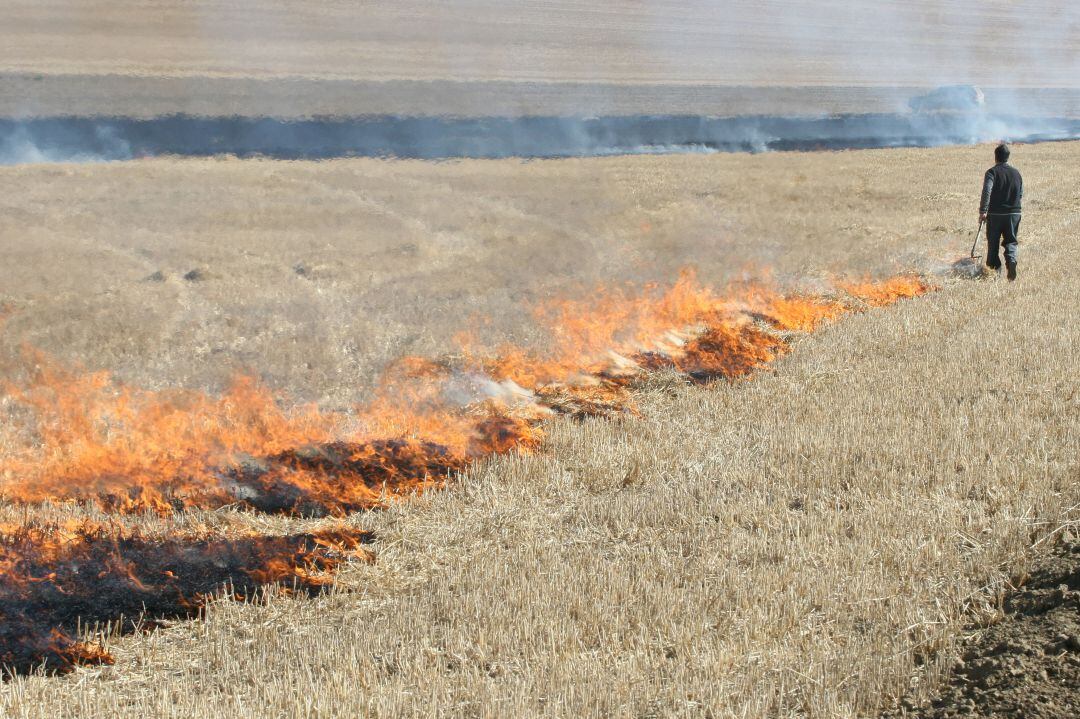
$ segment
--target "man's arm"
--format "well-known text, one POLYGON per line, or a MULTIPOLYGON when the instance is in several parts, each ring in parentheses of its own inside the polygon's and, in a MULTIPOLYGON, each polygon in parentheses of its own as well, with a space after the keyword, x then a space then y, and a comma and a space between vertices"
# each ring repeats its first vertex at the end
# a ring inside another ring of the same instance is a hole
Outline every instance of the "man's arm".
POLYGON ((985 173, 980 205, 980 221, 985 220, 988 212, 990 200, 994 184, 994 177, 992 171, 989 170, 985 173))

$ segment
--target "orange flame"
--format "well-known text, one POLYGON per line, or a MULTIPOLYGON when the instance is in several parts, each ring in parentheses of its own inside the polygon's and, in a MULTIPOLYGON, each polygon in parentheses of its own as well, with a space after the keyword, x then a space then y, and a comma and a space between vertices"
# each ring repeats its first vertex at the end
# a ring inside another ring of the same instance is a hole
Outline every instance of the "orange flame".
MULTIPOLYGON (((150 510, 164 515, 187 508, 235 505, 255 511, 299 515, 341 515, 379 505, 392 497, 439 486, 478 458, 515 450, 528 452, 541 442, 544 419, 556 412, 576 416, 634 413, 631 382, 649 371, 667 368, 698 382, 742 377, 788 351, 786 332, 808 332, 846 313, 922 294, 932 287, 919 276, 837 283, 826 293, 783 293, 767 282, 742 282, 718 291, 702 285, 688 270, 667 291, 655 286, 602 288, 584 298, 551 302, 536 308, 535 317, 553 339, 545 352, 505 345, 488 351, 466 336, 455 361, 406 357, 389 366, 371 401, 352 412, 331 412, 287 402, 250 378, 239 378, 220 396, 185 390, 150 391, 120 384, 105 373, 82 373, 63 368, 40 353, 27 349, 28 378, 4 380, 0 390, 29 422, 0 457, 0 495, 13 502, 84 501, 116 514, 150 510)), ((104 621, 140 613, 119 597, 134 597, 155 617, 187 615, 227 583, 237 596, 250 596, 260 584, 290 582, 309 589, 323 586, 342 557, 362 555, 356 532, 232 539, 169 537, 158 541, 91 524, 70 527, 0 527, 0 633, 0 663, 22 672, 43 661, 57 672, 78 663, 110 661, 104 649, 83 643, 72 632, 77 617, 104 621), (73 565, 91 569, 72 573, 73 565)))
MULTIPOLYGON (((764 284, 745 283, 730 287, 722 295, 700 284, 692 270, 685 270, 675 284, 664 293, 652 284, 636 292, 624 288, 602 289, 584 299, 555 301, 538 307, 534 314, 538 322, 549 329, 555 342, 542 357, 515 346, 501 346, 492 358, 478 360, 479 366, 493 377, 512 380, 520 386, 532 389, 554 382, 565 382, 583 375, 595 375, 608 371, 623 358, 652 353, 677 354, 688 339, 705 331, 739 326, 756 317, 764 320, 777 329, 811 331, 823 322, 837 317, 846 309, 840 302, 806 294, 785 295, 764 284)), ((467 352, 477 355, 467 336, 463 341, 467 352)))
POLYGON ((883 280, 863 280, 858 282, 842 281, 838 283, 838 287, 853 296, 864 301, 871 306, 879 307, 888 305, 902 299, 910 299, 926 293, 933 288, 925 278, 912 274, 902 274, 883 280))
POLYGON ((36 419, 24 445, 0 457, 0 490, 8 499, 25 502, 71 499, 94 501, 115 511, 159 511, 238 504, 266 511, 309 514, 342 514, 378 504, 382 497, 438 485, 478 457, 537 445, 543 418, 554 411, 595 414, 634 410, 625 383, 647 370, 669 367, 700 381, 741 376, 785 353, 787 345, 777 331, 810 331, 854 307, 845 296, 875 306, 924 293, 931 288, 921 277, 902 276, 880 281, 839 282, 833 295, 785 294, 764 283, 739 283, 720 293, 702 285, 689 270, 665 292, 653 284, 635 291, 627 287, 603 288, 582 299, 556 301, 539 306, 534 315, 554 339, 545 353, 505 345, 489 353, 465 338, 464 361, 457 364, 406 357, 389 367, 372 402, 352 413, 323 412, 313 405, 290 405, 250 378, 239 378, 221 396, 182 390, 148 391, 117 384, 105 373, 80 374, 60 367, 41 354, 27 350, 34 371, 28 382, 7 382, 3 390, 36 419))

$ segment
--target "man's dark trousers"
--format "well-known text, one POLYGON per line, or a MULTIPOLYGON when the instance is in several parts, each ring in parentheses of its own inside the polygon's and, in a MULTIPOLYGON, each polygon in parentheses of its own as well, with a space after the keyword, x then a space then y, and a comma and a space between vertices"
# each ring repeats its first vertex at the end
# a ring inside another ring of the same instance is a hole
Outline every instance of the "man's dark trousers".
POLYGON ((993 270, 1001 269, 1001 261, 999 253, 999 247, 1004 250, 1006 265, 1016 265, 1018 244, 1017 235, 1021 219, 1021 214, 989 214, 987 218, 987 237, 988 247, 986 261, 986 265, 993 270))

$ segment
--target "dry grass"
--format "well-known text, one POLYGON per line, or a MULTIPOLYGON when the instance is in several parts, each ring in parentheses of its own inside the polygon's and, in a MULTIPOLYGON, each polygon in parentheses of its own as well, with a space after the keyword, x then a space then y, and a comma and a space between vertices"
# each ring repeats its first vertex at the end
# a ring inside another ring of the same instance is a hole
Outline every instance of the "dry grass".
MULTIPOLYGON (((945 150, 812 155, 651 157, 529 162, 466 161, 442 163, 347 160, 322 163, 164 159, 105 165, 0 167, 0 225, 5 260, 0 266, 0 297, 19 306, 0 339, 0 360, 19 362, 18 343, 27 341, 68 361, 108 368, 139 384, 219 388, 237 369, 250 369, 280 388, 331 406, 352 403, 388 361, 403 354, 439 355, 476 315, 491 319, 490 337, 525 342, 541 340, 530 327, 528 305, 555 294, 570 294, 604 280, 672 280, 682 266, 694 263, 709 282, 721 284, 749 268, 771 267, 782 277, 817 277, 829 270, 860 273, 925 267, 964 250, 972 227, 971 190, 984 168, 986 151, 945 150), (899 176, 927 175, 924 196, 896 197, 899 176), (198 282, 183 279, 193 269, 204 274, 198 282)), ((1052 163, 1063 146, 1031 150, 1052 163)))
MULTIPOLYGON (((909 98, 926 91, 923 87, 877 87, 841 85, 795 87, 740 85, 636 84, 600 79, 593 81, 400 80, 312 78, 290 83, 268 77, 54 74, 0 71, 0 117, 92 116, 149 118, 179 113, 200 116, 244 116, 290 118, 357 116, 369 115, 487 117, 629 115, 647 114, 725 116, 748 114, 818 115, 838 113, 895 112, 904 108, 909 98)), ((1080 91, 1068 88, 1033 88, 989 93, 987 110, 1015 114, 1019 97, 1026 113, 1075 117, 1080 114, 1080 91)))
POLYGON ((419 115, 771 114, 897 111, 919 87, 971 81, 995 88, 1025 88, 1018 94, 990 91, 988 108, 1006 114, 1077 115, 1080 103, 1074 75, 1080 53, 1073 4, 1057 0, 1016 4, 933 0, 882 1, 864 8, 847 0, 687 2, 626 2, 457 0, 453 3, 413 0, 384 3, 223 0, 117 2, 112 0, 6 0, 0 32, 0 116, 76 114, 144 116, 176 113, 289 117, 385 113, 419 115))
MULTIPOLYGON (((345 572, 342 590, 310 602, 278 597, 263 606, 218 603, 202 621, 113 642, 118 665, 58 679, 16 679, 0 689, 3 714, 22 717, 69 716, 855 716, 872 714, 916 679, 932 681, 949 658, 949 645, 968 617, 994 620, 996 595, 1079 498, 1080 403, 1076 394, 1079 287, 1071 267, 1080 144, 1019 147, 1015 155, 1029 185, 1021 282, 948 281, 941 293, 845 320, 800 343, 796 352, 753 380, 698 389, 658 382, 639 391, 643 419, 554 424, 542 452, 484 462, 452 489, 352 520, 378 533, 377 562, 345 572)), ((747 261, 773 263, 781 274, 922 264, 963 252, 986 148, 806 155, 639 158, 563 162, 422 164, 347 161, 319 164, 154 161, 108 166, 0 169, 4 291, 18 308, 6 327, 5 371, 19 370, 11 342, 20 337, 143 382, 213 385, 230 361, 252 365, 277 385, 336 404, 352 397, 383 359, 399 352, 436 350, 470 310, 494 315, 494 336, 524 325, 516 302, 601 276, 669 275, 685 258, 700 262, 704 276, 723 279, 747 261), (194 266, 208 268, 210 279, 190 284, 176 277, 194 266), (164 284, 139 281, 157 268, 169 275, 164 284), (301 278, 290 268, 302 260, 313 272, 301 278)), ((230 515, 185 520, 283 526, 286 520, 230 515)))
POLYGON ((377 3, 226 0, 118 2, 114 0, 7 0, 0 36, 0 69, 26 72, 176 76, 289 76, 374 79, 667 82, 732 85, 921 84, 934 77, 991 84, 1073 87, 1077 45, 1070 3, 1054 0, 1026 3, 1023 8, 971 0, 885 0, 867 11, 842 0, 813 2, 732 0, 720 6, 707 2, 582 2, 462 0, 452 3, 417 0, 377 3))

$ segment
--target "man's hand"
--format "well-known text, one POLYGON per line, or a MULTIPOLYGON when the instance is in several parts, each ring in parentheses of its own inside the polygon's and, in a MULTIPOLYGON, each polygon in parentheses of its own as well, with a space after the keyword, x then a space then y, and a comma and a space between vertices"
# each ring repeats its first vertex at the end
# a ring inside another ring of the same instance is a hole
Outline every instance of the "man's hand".
POLYGON ((980 212, 979 217, 979 219, 980 223, 984 223, 986 221, 987 217, 987 213, 983 212, 980 212))

